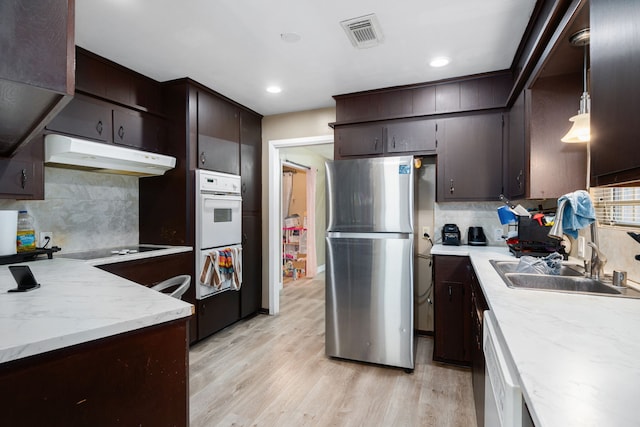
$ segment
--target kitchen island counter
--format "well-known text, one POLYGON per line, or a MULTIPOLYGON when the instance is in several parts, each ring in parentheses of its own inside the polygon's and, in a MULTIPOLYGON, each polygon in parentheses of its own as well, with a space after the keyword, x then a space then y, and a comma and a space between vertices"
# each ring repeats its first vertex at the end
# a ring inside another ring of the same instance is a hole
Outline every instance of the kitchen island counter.
POLYGON ((40 426, 45 425, 164 425, 189 426, 188 366, 189 320, 193 312, 192 305, 104 271, 81 260, 56 258, 25 263, 30 267, 41 287, 28 292, 8 293, 7 289, 17 287, 7 266, 0 266, 0 400, 10 411, 3 415, 4 425, 40 426))
POLYGON ((94 267, 85 261, 57 258, 50 260, 41 260, 20 264, 29 266, 41 287, 33 291, 17 293, 8 293, 9 288, 15 288, 16 284, 7 266, 0 266, 0 363, 7 362, 46 352, 191 316, 193 312, 193 306, 94 267))
POLYGON ((638 417, 635 405, 640 392, 640 365, 637 358, 640 353, 640 300, 633 299, 551 292, 508 288, 488 260, 494 259, 515 260, 506 247, 480 247, 435 245, 431 252, 435 255, 469 256, 489 306, 498 321, 499 328, 516 368, 523 395, 536 426, 638 426, 638 417))

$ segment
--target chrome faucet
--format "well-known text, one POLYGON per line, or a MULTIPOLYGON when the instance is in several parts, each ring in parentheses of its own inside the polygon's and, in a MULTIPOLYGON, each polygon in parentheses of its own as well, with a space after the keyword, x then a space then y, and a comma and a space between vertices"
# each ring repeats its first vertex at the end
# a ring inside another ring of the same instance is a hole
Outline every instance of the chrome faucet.
MULTIPOLYGON (((585 274, 589 274, 592 279, 599 280, 604 279, 604 266, 607 261, 607 259, 598 248, 597 223, 595 221, 590 224, 591 240, 588 244, 592 249, 591 260, 589 263, 585 262, 585 274)), ((560 203, 556 212, 554 223, 548 234, 549 237, 560 240, 563 238, 563 229, 562 224, 567 200, 562 200, 560 203)))
POLYGON ((564 213, 567 201, 568 200, 562 200, 556 212, 554 223, 549 232, 548 231, 548 236, 555 239, 559 240, 563 240, 563 229, 562 225, 564 213))
POLYGON ((590 275, 592 279, 597 280, 601 280, 605 277, 604 270, 604 266, 607 262, 607 258, 602 253, 594 242, 588 242, 588 244, 592 249, 592 253, 590 267, 590 275))

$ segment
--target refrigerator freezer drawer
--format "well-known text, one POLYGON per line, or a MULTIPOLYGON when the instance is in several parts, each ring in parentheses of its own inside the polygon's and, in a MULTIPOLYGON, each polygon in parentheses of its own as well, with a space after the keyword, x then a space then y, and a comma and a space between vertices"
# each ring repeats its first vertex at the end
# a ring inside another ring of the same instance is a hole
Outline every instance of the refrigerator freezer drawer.
POLYGON ((326 355, 331 356, 410 369, 414 369, 413 256, 413 238, 411 234, 387 236, 383 234, 372 234, 364 238, 342 237, 327 237, 326 318, 326 355))

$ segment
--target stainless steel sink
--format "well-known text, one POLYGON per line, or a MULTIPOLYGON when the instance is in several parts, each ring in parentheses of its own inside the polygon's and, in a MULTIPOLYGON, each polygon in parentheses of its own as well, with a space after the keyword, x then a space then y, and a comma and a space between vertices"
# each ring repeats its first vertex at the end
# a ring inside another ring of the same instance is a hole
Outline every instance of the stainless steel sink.
MULTIPOLYGON (((517 273, 517 268, 519 264, 519 261, 501 261, 491 260, 490 262, 499 273, 517 273)), ((563 265, 560 270, 559 276, 578 276, 582 278, 583 274, 575 268, 581 268, 577 266, 572 267, 568 265, 563 265)))
POLYGON ((584 276, 577 270, 569 266, 563 266, 559 275, 532 274, 515 272, 519 261, 502 261, 490 260, 491 263, 502 278, 507 286, 511 288, 549 291, 598 295, 631 298, 640 298, 640 293, 634 289, 626 287, 615 287, 602 281, 592 279, 584 276))

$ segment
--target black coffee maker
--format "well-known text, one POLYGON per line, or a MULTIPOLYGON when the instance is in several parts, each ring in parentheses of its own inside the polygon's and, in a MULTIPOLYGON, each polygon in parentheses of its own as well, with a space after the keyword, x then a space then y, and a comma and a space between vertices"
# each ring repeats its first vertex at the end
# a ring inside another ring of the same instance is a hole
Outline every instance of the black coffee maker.
POLYGON ((460 230, 456 224, 445 224, 442 229, 442 245, 460 245, 460 230))
POLYGON ((487 245, 487 240, 484 232, 482 227, 474 226, 468 228, 468 232, 467 239, 468 245, 477 246, 482 246, 487 245))

